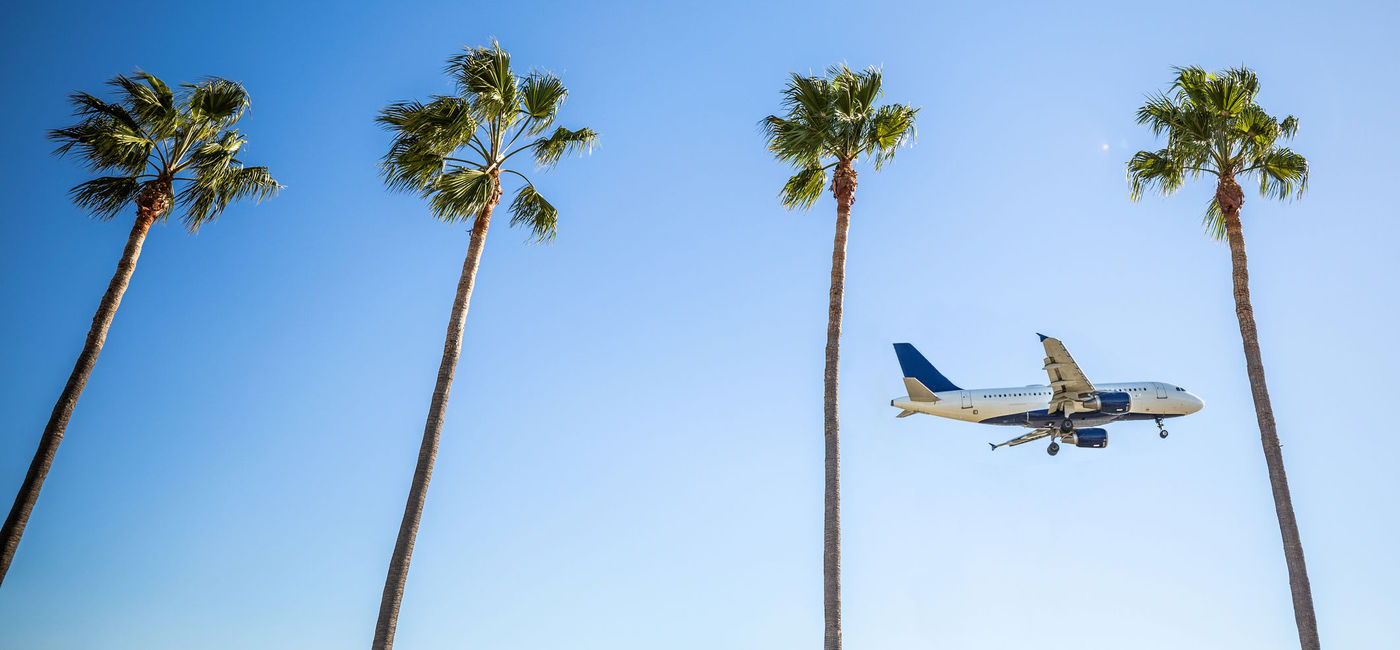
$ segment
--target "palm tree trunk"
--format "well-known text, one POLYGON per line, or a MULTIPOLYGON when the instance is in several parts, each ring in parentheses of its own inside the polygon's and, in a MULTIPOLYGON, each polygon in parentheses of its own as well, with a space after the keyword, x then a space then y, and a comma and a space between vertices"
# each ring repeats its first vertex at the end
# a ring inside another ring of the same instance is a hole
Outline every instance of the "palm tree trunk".
POLYGON ((851 207, 853 203, 857 177, 849 161, 839 161, 833 178, 833 190, 838 206, 830 276, 829 315, 825 353, 824 386, 825 499, 823 574, 824 600, 824 650, 840 650, 842 644, 840 578, 840 521, 838 383, 839 351, 842 319, 847 242, 851 207))
POLYGON ((1223 178, 1217 190, 1217 199, 1225 221, 1227 238, 1232 256, 1234 297, 1258 423, 1283 543, 1300 643, 1303 650, 1318 650, 1320 645, 1310 587, 1299 533, 1293 509, 1273 413, 1267 388, 1249 290, 1247 260, 1240 216, 1243 199, 1242 190, 1232 178, 1223 178))
POLYGON ((445 410, 461 350, 465 321, 492 212, 499 200, 501 189, 497 179, 494 199, 477 217, 471 232, 468 250, 461 273, 446 335, 443 352, 410 491, 386 578, 372 649, 377 650, 391 650, 410 562, 445 419, 445 410))
POLYGON ((48 472, 77 402, 91 374, 123 296, 133 274, 149 229, 162 211, 138 207, 138 214, 117 268, 95 314, 83 348, 45 428, 38 448, 10 512, 0 530, 0 585, 6 575, 48 472))

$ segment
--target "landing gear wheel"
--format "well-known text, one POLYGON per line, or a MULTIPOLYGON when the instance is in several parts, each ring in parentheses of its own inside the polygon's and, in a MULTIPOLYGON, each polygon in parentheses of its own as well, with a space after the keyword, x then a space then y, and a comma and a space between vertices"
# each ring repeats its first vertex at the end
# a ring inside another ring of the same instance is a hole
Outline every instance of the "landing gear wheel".
POLYGON ((1168 438, 1168 431, 1164 428, 1161 417, 1155 419, 1157 425, 1159 429, 1159 437, 1163 439, 1168 438))
POLYGON ((1164 429, 1162 429, 1159 433, 1159 437, 1164 439, 1168 437, 1168 431, 1164 429))
POLYGON ((1051 442, 1047 449, 1047 453, 1052 456, 1055 456, 1059 452, 1060 446, 1057 442, 1051 442))
POLYGON ((1067 417, 1060 422, 1059 427, 1060 432, 1066 434, 1070 433, 1074 431, 1074 426, 1072 420, 1067 417))

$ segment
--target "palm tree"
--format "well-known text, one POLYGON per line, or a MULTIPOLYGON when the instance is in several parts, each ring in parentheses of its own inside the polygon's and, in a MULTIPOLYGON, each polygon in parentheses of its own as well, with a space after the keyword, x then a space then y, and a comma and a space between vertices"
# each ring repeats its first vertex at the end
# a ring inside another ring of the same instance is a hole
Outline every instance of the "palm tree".
POLYGON ((837 650, 841 647, 840 592, 840 517, 839 498, 838 369, 848 228, 858 178, 853 164, 859 160, 871 160, 876 170, 892 159, 897 149, 914 138, 916 109, 899 104, 877 105, 882 95, 882 73, 873 67, 856 73, 844 64, 829 68, 825 77, 792 74, 783 92, 784 116, 770 115, 762 123, 770 151, 780 161, 798 168, 779 193, 780 202, 788 209, 809 209, 828 186, 828 170, 835 168, 830 188, 838 206, 832 257, 824 380, 825 502, 823 571, 825 632, 824 649, 837 650))
POLYGON ((1134 201, 1150 190, 1169 196, 1182 186, 1187 177, 1212 176, 1218 182, 1203 219, 1207 232, 1215 239, 1228 241, 1233 267, 1233 291, 1250 384, 1288 568, 1296 622, 1302 649, 1314 650, 1320 646, 1303 551, 1292 504, 1264 371, 1249 290, 1247 261, 1240 213, 1244 198, 1239 179, 1256 179, 1261 197, 1287 201, 1304 193, 1309 175, 1307 159, 1279 143, 1294 137, 1299 121, 1291 115, 1280 121, 1264 111, 1255 101, 1260 86, 1256 74, 1247 68, 1232 68, 1216 75, 1197 67, 1179 68, 1170 93, 1153 94, 1137 112, 1137 123, 1149 125, 1156 136, 1166 135, 1166 147, 1157 151, 1140 151, 1126 164, 1134 201))
POLYGON ((153 75, 138 71, 132 76, 119 75, 107 82, 116 90, 116 101, 108 102, 82 91, 69 96, 79 123, 49 132, 50 139, 58 143, 57 155, 75 154, 93 173, 106 174, 75 186, 69 193, 74 202, 100 220, 109 220, 131 205, 136 208, 136 218, 119 264, 95 315, 84 346, 40 439, 40 444, 0 534, 0 583, 4 579, 77 401, 87 383, 123 295, 131 279, 149 227, 176 211, 190 234, 217 218, 230 203, 246 198, 263 199, 273 196, 280 187, 264 167, 246 167, 236 158, 247 139, 233 127, 251 104, 247 93, 240 83, 212 77, 195 84, 182 84, 177 93, 153 75))
POLYGON ((433 216, 448 223, 471 220, 469 243, 449 321, 444 348, 411 487, 384 586, 373 646, 377 650, 391 649, 408 569, 442 430, 449 393, 461 349, 463 329, 490 220, 502 196, 502 173, 518 177, 521 183, 510 206, 512 225, 526 228, 536 242, 550 242, 556 235, 557 212, 521 171, 504 167, 516 155, 527 151, 537 168, 551 168, 568 154, 590 151, 598 135, 591 129, 570 130, 560 126, 547 134, 568 91, 559 78, 547 72, 533 71, 520 78, 511 68, 510 55, 494 42, 488 47, 469 48, 448 60, 445 70, 455 83, 456 95, 433 96, 427 103, 412 101, 392 104, 381 111, 377 121, 395 135, 380 169, 390 189, 416 193, 428 200, 433 216))

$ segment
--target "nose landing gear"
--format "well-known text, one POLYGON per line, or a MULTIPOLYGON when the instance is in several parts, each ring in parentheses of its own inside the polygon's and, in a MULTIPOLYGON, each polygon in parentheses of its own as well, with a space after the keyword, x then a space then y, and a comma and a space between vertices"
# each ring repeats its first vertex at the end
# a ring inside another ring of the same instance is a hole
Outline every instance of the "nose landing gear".
POLYGON ((1156 423, 1159 429, 1159 437, 1164 439, 1168 437, 1168 431, 1164 427, 1161 418, 1156 418, 1156 423))

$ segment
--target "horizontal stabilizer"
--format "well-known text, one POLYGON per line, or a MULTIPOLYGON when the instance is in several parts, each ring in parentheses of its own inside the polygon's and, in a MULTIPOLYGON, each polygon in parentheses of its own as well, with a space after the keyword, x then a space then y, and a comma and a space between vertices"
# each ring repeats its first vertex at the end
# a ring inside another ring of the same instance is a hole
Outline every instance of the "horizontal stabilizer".
POLYGON ((916 413, 916 411, 908 410, 903 410, 895 417, 900 418, 907 417, 916 413))
POLYGON ((939 401, 935 394, 917 379, 912 377, 905 377, 904 381, 910 401, 923 402, 935 402, 939 401))

